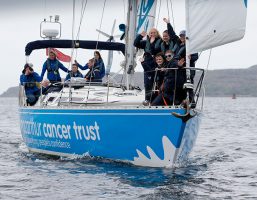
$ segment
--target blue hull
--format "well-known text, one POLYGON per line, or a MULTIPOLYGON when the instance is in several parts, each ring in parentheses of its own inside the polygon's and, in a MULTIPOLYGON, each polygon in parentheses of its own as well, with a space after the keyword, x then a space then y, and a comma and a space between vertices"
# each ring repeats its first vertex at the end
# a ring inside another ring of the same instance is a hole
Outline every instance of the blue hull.
POLYGON ((175 163, 180 162, 186 159, 194 144, 198 132, 200 117, 200 113, 185 123, 180 119, 173 116, 172 112, 184 113, 184 109, 104 109, 98 110, 82 109, 48 109, 20 108, 21 133, 26 144, 31 151, 63 156, 88 154, 91 156, 97 156, 110 159, 125 161, 141 166, 162 167, 172 167, 175 163))

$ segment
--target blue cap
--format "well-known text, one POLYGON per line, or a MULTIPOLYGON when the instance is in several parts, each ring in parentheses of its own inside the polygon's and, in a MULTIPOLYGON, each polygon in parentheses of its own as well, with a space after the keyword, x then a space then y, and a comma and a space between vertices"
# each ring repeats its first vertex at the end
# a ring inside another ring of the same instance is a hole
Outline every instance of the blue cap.
POLYGON ((186 32, 187 31, 183 30, 181 32, 180 30, 179 36, 183 35, 186 36, 186 32))

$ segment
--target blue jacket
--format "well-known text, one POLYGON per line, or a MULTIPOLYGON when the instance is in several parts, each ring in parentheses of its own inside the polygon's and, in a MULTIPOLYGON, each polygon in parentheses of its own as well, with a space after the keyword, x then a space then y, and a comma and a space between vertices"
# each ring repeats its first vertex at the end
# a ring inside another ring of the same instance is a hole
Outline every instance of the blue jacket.
POLYGON ((59 72, 59 68, 63 70, 64 72, 68 72, 68 69, 60 62, 56 59, 54 60, 47 59, 43 65, 43 68, 41 74, 41 78, 43 79, 45 73, 47 70, 47 78, 50 82, 53 81, 57 81, 57 82, 61 81, 61 78, 59 72))
POLYGON ((71 79, 71 77, 79 77, 83 78, 83 77, 82 73, 78 71, 77 73, 73 73, 73 72, 68 73, 68 74, 65 79, 65 81, 71 79))
POLYGON ((104 63, 102 59, 98 59, 100 60, 97 60, 95 64, 95 68, 98 68, 99 70, 100 78, 103 78, 105 75, 105 67, 104 63))
MULTIPOLYGON (((105 76, 105 67, 104 63, 102 59, 100 59, 96 61, 94 65, 94 68, 97 68, 99 70, 99 74, 101 79, 105 76)), ((83 66, 78 63, 78 67, 82 70, 87 70, 89 68, 87 63, 85 66, 83 66)))
POLYGON ((88 81, 97 82, 102 82, 102 78, 100 74, 100 70, 98 68, 94 67, 92 68, 91 68, 89 72, 85 75, 85 77, 88 81))
POLYGON ((25 87, 25 91, 26 95, 33 94, 36 92, 40 91, 40 87, 39 89, 36 85, 36 82, 41 82, 42 80, 42 78, 35 72, 31 73, 33 74, 28 75, 22 74, 20 77, 20 84, 24 86, 25 87))

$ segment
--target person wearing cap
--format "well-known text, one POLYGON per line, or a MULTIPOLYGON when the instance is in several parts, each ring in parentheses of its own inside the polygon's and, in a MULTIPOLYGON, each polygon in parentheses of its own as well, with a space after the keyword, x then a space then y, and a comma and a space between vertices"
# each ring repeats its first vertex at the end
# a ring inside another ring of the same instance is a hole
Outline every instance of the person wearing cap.
POLYGON ((69 71, 62 63, 58 61, 56 57, 56 53, 53 51, 51 51, 50 50, 48 59, 44 62, 41 74, 41 78, 43 79, 45 73, 47 70, 47 79, 52 83, 61 82, 61 78, 60 76, 59 69, 63 70, 65 72, 69 72, 69 71))
POLYGON ((83 77, 82 73, 78 70, 78 65, 76 64, 72 64, 72 68, 71 72, 69 72, 65 79, 65 81, 72 79, 70 78, 73 77, 79 77, 83 78, 83 77))
MULTIPOLYGON (((176 96, 177 102, 182 102, 187 96, 187 92, 183 87, 187 80, 186 69, 182 69, 187 66, 185 61, 183 65, 183 66, 179 68, 179 69, 177 72, 177 81, 176 85, 177 87, 176 92, 176 96)), ((186 61, 186 32, 185 30, 181 30, 179 34, 179 40, 178 40, 176 45, 175 46, 175 51, 174 51, 176 59, 179 60, 183 59, 186 61)), ((190 67, 194 68, 195 67, 195 63, 198 59, 199 58, 198 53, 195 53, 188 56, 188 57, 190 61, 190 67)), ((190 70, 190 81, 193 85, 194 82, 195 72, 195 70, 190 70)), ((191 90, 189 90, 189 96, 190 102, 194 102, 194 92, 191 90)))
POLYGON ((20 77, 20 84, 24 86, 25 90, 25 93, 27 98, 26 103, 27 101, 27 105, 33 106, 37 101, 40 95, 40 88, 36 85, 43 80, 42 79, 36 72, 35 73, 32 67, 34 65, 26 63, 28 64, 25 64, 24 68, 20 77))

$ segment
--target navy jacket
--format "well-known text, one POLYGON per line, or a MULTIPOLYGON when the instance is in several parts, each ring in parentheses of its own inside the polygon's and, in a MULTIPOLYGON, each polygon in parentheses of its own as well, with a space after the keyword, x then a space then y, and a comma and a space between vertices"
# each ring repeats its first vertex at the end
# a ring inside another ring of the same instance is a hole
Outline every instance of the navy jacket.
POLYGON ((162 52, 164 53, 168 50, 170 50, 174 52, 175 50, 175 46, 178 42, 179 38, 176 34, 171 24, 169 23, 167 23, 167 26, 168 34, 170 38, 169 43, 168 41, 168 45, 166 42, 162 41, 162 43, 156 48, 158 48, 157 50, 158 52, 162 52))
MULTIPOLYGON (((94 65, 94 68, 97 68, 99 70, 100 78, 102 79, 105 75, 105 67, 104 63, 102 59, 99 59, 98 61, 97 59, 94 65)), ((79 69, 83 70, 87 70, 89 68, 87 63, 85 66, 83 66, 78 63, 78 65, 79 69)))
POLYGON ((139 34, 134 41, 134 46, 140 49, 144 49, 145 51, 146 52, 151 54, 152 55, 157 55, 155 54, 159 53, 158 48, 160 45, 162 41, 161 42, 161 38, 156 38, 154 42, 150 43, 149 37, 147 35, 147 40, 143 40, 143 36, 139 34), (149 49, 147 49, 147 44, 150 44, 149 49))

